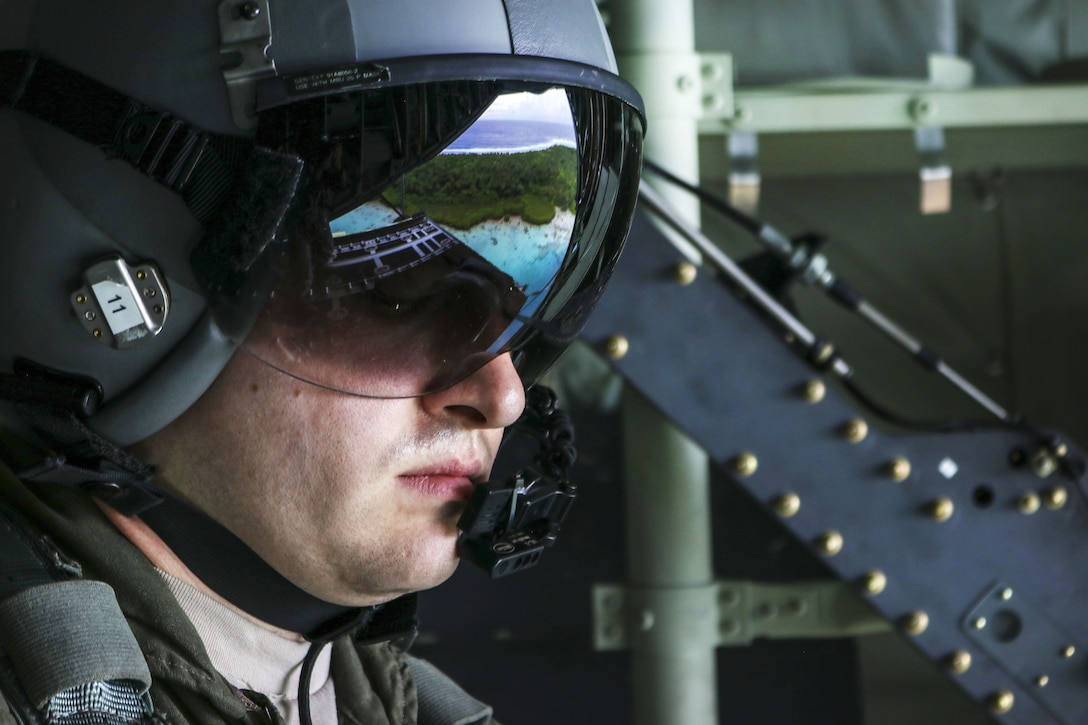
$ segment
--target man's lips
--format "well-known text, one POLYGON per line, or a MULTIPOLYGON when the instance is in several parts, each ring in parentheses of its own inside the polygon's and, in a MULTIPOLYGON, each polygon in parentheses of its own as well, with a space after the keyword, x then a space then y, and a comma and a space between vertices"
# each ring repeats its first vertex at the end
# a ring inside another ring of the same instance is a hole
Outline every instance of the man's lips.
POLYGON ((467 500, 470 496, 477 480, 483 480, 482 467, 451 464, 422 469, 402 474, 397 479, 401 484, 425 495, 454 500, 467 500))

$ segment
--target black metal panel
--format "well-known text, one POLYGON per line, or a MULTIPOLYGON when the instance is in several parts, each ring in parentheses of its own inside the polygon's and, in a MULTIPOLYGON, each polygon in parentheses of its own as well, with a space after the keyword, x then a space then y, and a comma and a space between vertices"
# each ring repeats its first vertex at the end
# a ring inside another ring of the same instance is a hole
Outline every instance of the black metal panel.
POLYGON ((1033 452, 1040 443, 1030 433, 1013 430, 947 434, 893 434, 871 427, 865 440, 849 444, 842 435, 844 423, 859 416, 859 409, 831 386, 821 403, 806 403, 798 390, 817 373, 790 349, 778 333, 721 283, 703 272, 690 286, 677 285, 671 273, 682 257, 640 216, 612 282, 583 337, 602 347, 609 335, 622 334, 629 342, 629 353, 614 364, 628 380, 726 469, 740 452, 752 452, 760 462, 754 475, 732 479, 767 508, 775 497, 789 491, 801 497, 800 511, 781 522, 845 581, 858 582, 877 569, 888 579, 883 592, 865 596, 881 614, 897 625, 913 612, 926 612, 929 627, 909 640, 938 666, 956 649, 972 654, 970 669, 952 677, 972 699, 987 708, 998 691, 1012 692, 1015 704, 1000 720, 1028 725, 1088 722, 1088 562, 1085 496, 1076 482, 1056 474, 1044 482, 1026 467, 1012 464, 1014 451, 1033 452), (1045 507, 1028 516, 1015 505, 1021 495, 1058 483, 1067 486, 1070 501, 1056 511, 1045 507), (822 555, 814 544, 828 530, 841 532, 845 545, 836 556, 822 555), (888 463, 898 456, 911 461, 908 479, 896 483, 888 476, 888 463), (946 522, 933 519, 928 508, 937 498, 951 499, 955 512, 946 522))

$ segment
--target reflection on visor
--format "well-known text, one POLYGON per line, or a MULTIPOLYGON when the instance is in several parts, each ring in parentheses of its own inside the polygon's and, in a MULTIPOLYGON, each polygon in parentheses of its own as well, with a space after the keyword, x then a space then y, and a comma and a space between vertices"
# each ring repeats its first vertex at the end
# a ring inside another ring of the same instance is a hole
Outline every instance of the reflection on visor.
POLYGON ((504 352, 512 350, 540 332, 562 307, 555 302, 574 271, 586 271, 576 233, 580 196, 585 194, 584 143, 580 144, 576 102, 562 88, 501 93, 495 85, 474 84, 472 94, 443 86, 341 96, 309 103, 289 113, 283 145, 294 145, 311 170, 309 201, 294 232, 292 259, 246 347, 249 352, 289 375, 342 392, 377 397, 416 396, 448 387, 504 352))

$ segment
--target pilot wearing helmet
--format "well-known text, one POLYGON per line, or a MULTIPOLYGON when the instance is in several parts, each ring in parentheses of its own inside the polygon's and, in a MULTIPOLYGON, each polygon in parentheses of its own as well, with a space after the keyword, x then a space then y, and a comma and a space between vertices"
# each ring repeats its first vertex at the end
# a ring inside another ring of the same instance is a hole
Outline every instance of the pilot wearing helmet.
POLYGON ((0 298, 0 683, 0 723, 490 723, 492 711, 404 649, 414 630, 414 593, 443 583, 463 557, 499 575, 530 565, 553 538, 573 495, 565 473, 572 457, 569 426, 537 379, 576 336, 610 276, 631 220, 641 160, 642 114, 638 94, 615 75, 611 51, 593 0, 207 0, 151 5, 133 0, 20 0, 0 5, 0 298), (535 435, 542 451, 507 482, 488 481, 505 430, 513 425, 535 435))

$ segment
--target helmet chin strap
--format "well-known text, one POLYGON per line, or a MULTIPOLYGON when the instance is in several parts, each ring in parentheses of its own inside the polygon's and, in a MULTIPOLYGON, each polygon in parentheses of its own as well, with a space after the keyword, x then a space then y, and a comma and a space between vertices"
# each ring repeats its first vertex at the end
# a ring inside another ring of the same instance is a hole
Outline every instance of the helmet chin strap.
POLYGON ((414 626, 414 598, 376 607, 348 607, 327 602, 306 592, 284 577, 231 532, 198 510, 167 494, 162 503, 142 512, 141 517, 201 581, 232 604, 260 620, 289 631, 300 633, 312 642, 326 642, 347 631, 364 628, 367 637, 386 638, 411 631, 414 626))

